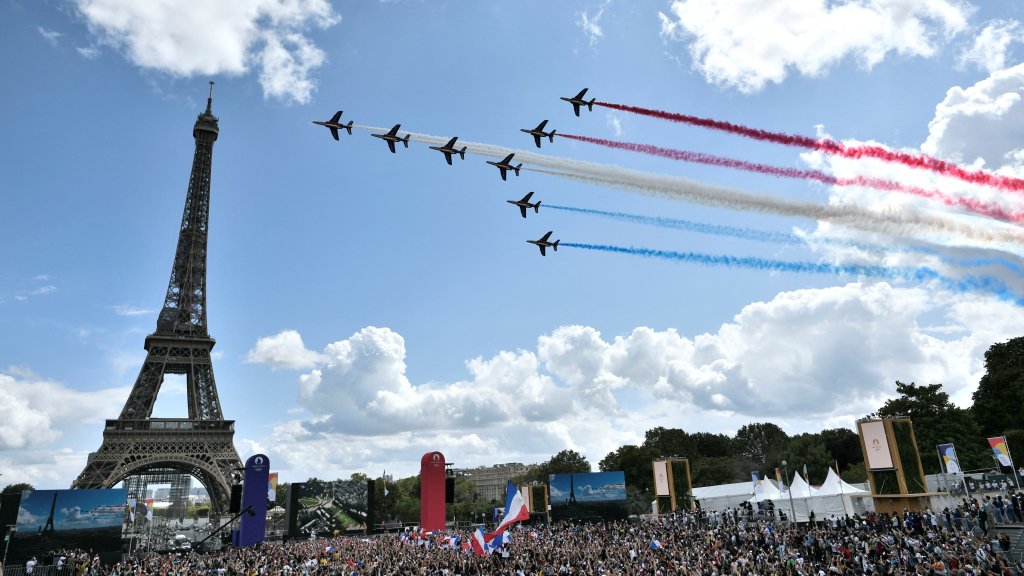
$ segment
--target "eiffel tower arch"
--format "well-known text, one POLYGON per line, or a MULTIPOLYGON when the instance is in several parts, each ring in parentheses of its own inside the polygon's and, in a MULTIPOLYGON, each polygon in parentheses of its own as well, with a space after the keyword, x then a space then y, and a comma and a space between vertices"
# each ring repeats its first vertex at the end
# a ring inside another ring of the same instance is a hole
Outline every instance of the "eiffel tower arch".
POLYGON ((85 468, 73 483, 71 488, 109 488, 131 477, 146 476, 157 478, 178 474, 194 476, 205 486, 210 496, 212 517, 228 513, 231 487, 242 464, 233 443, 234 421, 224 419, 214 378, 211 355, 215 342, 207 332, 206 277, 212 149, 219 133, 218 118, 212 114, 212 81, 206 110, 198 116, 193 129, 195 152, 170 280, 155 332, 147 336, 144 346, 148 354, 118 419, 106 420, 101 447, 90 456, 85 468), (189 418, 152 418, 152 412, 165 374, 185 375, 189 418))

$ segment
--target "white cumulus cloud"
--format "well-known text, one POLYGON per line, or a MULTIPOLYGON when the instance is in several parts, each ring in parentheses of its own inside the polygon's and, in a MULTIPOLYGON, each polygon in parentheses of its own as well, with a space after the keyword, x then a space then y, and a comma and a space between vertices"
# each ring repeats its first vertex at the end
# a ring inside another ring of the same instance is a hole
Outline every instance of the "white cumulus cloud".
POLYGON ((110 411, 111 407, 121 405, 128 393, 127 388, 113 388, 94 391, 80 391, 71 389, 60 383, 44 379, 27 370, 15 368, 0 372, 0 451, 7 449, 19 449, 45 446, 59 439, 65 425, 101 422, 110 411))
POLYGON ((246 358, 246 362, 269 364, 277 367, 293 369, 304 369, 314 367, 320 359, 320 355, 313 351, 306 349, 300 334, 293 330, 286 330, 276 335, 260 338, 253 349, 249 351, 246 358))
POLYGON ((726 2, 711 0, 672 0, 667 13, 659 12, 662 38, 686 42, 695 69, 702 73, 708 82, 750 93, 760 91, 768 82, 781 83, 794 70, 805 76, 821 76, 832 66, 849 57, 869 69, 881 62, 892 52, 905 56, 931 57, 942 41, 966 29, 970 8, 956 0, 889 0, 885 1, 847 0, 828 2, 821 0, 737 0, 726 2))
POLYGON ((955 86, 948 90, 945 99, 936 106, 935 114, 929 125, 929 134, 921 149, 926 153, 947 160, 993 169, 1015 163, 1024 147, 1020 136, 1024 131, 1024 63, 1009 68, 993 72, 990 76, 967 88, 955 86))
POLYGON ((962 66, 973 65, 989 73, 1005 68, 1009 50, 1012 43, 1021 41, 1021 28, 1020 23, 1014 20, 995 20, 990 22, 975 36, 974 41, 970 47, 963 50, 958 57, 958 64, 962 66))
POLYGON ((690 335, 644 327, 608 339, 591 326, 564 326, 538 338, 536 350, 504 351, 466 361, 468 376, 458 381, 414 383, 407 376, 405 339, 388 328, 369 327, 325 347, 317 366, 298 377, 296 394, 308 417, 278 424, 269 438, 253 440, 287 471, 328 476, 359 470, 377 474, 380 468, 414 474, 409 464, 431 449, 458 455, 460 467, 509 461, 538 462, 565 448, 581 451, 594 464, 623 444, 641 442, 645 431, 656 426, 678 426, 691 431, 733 432, 745 423, 770 419, 792 434, 845 425, 874 410, 895 393, 894 381, 943 384, 956 401, 966 405, 984 370, 984 352, 993 344, 1024 334, 1024 321, 1013 304, 977 294, 953 294, 929 288, 904 288, 881 282, 782 292, 770 301, 748 304, 714 332, 690 335))
POLYGON ((142 2, 131 0, 76 0, 80 12, 100 41, 121 49, 129 60, 139 66, 181 77, 219 74, 242 75, 257 67, 264 96, 304 103, 309 101, 316 85, 310 74, 325 61, 324 53, 304 35, 310 27, 328 28, 340 20, 327 0, 225 0, 213 2, 202 0, 157 0, 142 2))

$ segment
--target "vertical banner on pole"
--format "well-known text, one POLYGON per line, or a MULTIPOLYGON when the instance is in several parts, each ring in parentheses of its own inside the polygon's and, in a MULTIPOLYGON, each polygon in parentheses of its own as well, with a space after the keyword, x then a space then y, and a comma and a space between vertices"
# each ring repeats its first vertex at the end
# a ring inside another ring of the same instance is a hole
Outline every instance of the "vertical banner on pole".
POLYGON ((278 484, 278 473, 269 473, 268 488, 268 492, 267 499, 271 502, 276 503, 276 492, 278 484))
POLYGON ((667 469, 668 465, 667 461, 662 460, 653 462, 653 470, 655 482, 656 496, 662 497, 666 497, 670 496, 670 486, 668 470, 667 469))
POLYGON ((421 459, 420 481, 421 487, 421 529, 425 531, 443 530, 445 526, 445 492, 446 488, 445 467, 445 458, 443 454, 435 451, 425 454, 421 459))
POLYGON ((937 445, 945 471, 951 474, 960 474, 961 470, 953 443, 937 445))
POLYGON ((239 530, 238 546, 243 547, 253 546, 265 540, 266 522, 267 488, 269 480, 269 458, 261 453, 249 458, 245 464, 242 499, 242 511, 239 530))
POLYGON ((998 437, 986 438, 993 451, 994 456, 1001 466, 1012 466, 1013 464, 1010 456, 1005 437, 1003 436, 998 437))

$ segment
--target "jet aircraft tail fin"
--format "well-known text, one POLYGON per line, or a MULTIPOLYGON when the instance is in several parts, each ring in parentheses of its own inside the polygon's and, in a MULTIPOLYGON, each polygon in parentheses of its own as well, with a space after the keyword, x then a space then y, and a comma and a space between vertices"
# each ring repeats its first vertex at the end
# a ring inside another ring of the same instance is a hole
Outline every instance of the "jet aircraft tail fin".
POLYGON ((347 130, 348 134, 352 136, 352 133, 353 121, 351 121, 346 125, 345 125, 340 126, 346 130, 347 130))
POLYGON ((467 149, 467 148, 465 145, 459 152, 460 158, 465 159, 465 153, 467 149))
POLYGON ((549 140, 552 144, 553 143, 553 139, 556 133, 556 130, 553 130, 548 134, 549 140))
POLYGON ((541 201, 538 201, 534 206, 535 213, 539 213, 539 209, 541 204, 541 201))
POLYGON ((557 240, 552 244, 553 249, 557 252, 558 248, 558 245, 560 241, 560 240, 561 239, 557 240))
POLYGON ((404 139, 400 140, 402 141, 405 148, 409 148, 409 140, 411 135, 407 134, 404 139))
POLYGON ((596 101, 596 98, 592 98, 587 104, 588 108, 588 110, 592 112, 593 110, 593 106, 596 101))
POLYGON ((519 176, 520 168, 521 168, 523 164, 521 163, 514 167, 514 170, 517 177, 519 176))

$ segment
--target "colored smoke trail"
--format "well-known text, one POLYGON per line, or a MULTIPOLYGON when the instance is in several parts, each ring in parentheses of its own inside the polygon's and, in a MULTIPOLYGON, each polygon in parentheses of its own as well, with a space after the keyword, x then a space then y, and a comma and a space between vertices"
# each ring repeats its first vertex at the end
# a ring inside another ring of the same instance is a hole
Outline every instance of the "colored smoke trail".
POLYGON ((891 150, 879 145, 848 145, 832 139, 820 139, 799 135, 768 131, 722 121, 640 107, 597 101, 596 105, 604 107, 725 132, 763 141, 804 148, 853 159, 873 158, 914 168, 926 170, 974 184, 984 185, 1007 191, 1024 192, 1024 180, 983 171, 971 171, 953 163, 922 154, 914 154, 891 150))
MULTIPOLYGON (((457 142, 473 154, 502 159, 509 154, 515 154, 515 160, 543 168, 523 168, 535 172, 545 173, 567 179, 632 191, 658 197, 695 202, 724 208, 814 219, 892 236, 920 238, 922 233, 954 235, 977 242, 995 244, 994 248, 1020 249, 1024 244, 1024 231, 991 223, 982 223, 958 221, 944 215, 891 210, 873 211, 854 205, 826 205, 698 183, 684 178, 626 169, 618 166, 545 155, 500 146, 464 141, 457 142)), ((409 134, 413 141, 434 145, 445 145, 451 138, 401 131, 409 134)), ((385 132, 385 128, 366 126, 354 126, 361 129, 385 132)))
POLYGON ((560 246, 670 260, 712 266, 798 273, 861 276, 893 280, 904 280, 920 282, 935 280, 948 289, 959 293, 979 291, 985 291, 1018 305, 1024 305, 1024 298, 1010 291, 1002 281, 992 277, 970 277, 959 280, 946 277, 929 268, 890 268, 874 265, 844 264, 839 265, 819 262, 787 261, 754 257, 743 257, 724 255, 716 255, 694 252, 682 252, 641 248, 567 242, 562 241, 560 246))
POLYGON ((594 144, 615 149, 621 149, 676 160, 738 169, 767 175, 815 181, 828 185, 845 186, 863 186, 889 192, 905 193, 939 202, 947 206, 958 207, 999 220, 1017 223, 1024 223, 1024 213, 1007 211, 1000 207, 972 199, 946 194, 937 190, 931 190, 905 185, 885 179, 863 176, 848 178, 839 178, 818 170, 780 167, 689 151, 665 148, 653 145, 619 141, 562 133, 560 137, 594 144))
POLYGON ((702 223, 686 220, 664 217, 655 217, 624 213, 549 204, 544 204, 543 209, 551 209, 604 217, 622 221, 687 231, 703 234, 730 237, 747 240, 793 245, 799 245, 804 244, 804 240, 799 236, 790 233, 767 231, 745 228, 702 223))
POLYGON ((739 227, 710 224, 675 218, 649 216, 551 204, 544 204, 544 208, 607 218, 627 222, 705 234, 786 245, 800 245, 819 243, 876 252, 902 251, 924 254, 937 257, 947 264, 962 267, 1002 266, 1020 275, 1024 275, 1024 269, 1017 263, 1001 257, 989 258, 958 258, 946 255, 934 248, 915 245, 908 245, 894 248, 876 244, 871 244, 836 238, 821 237, 811 240, 796 234, 739 227))

